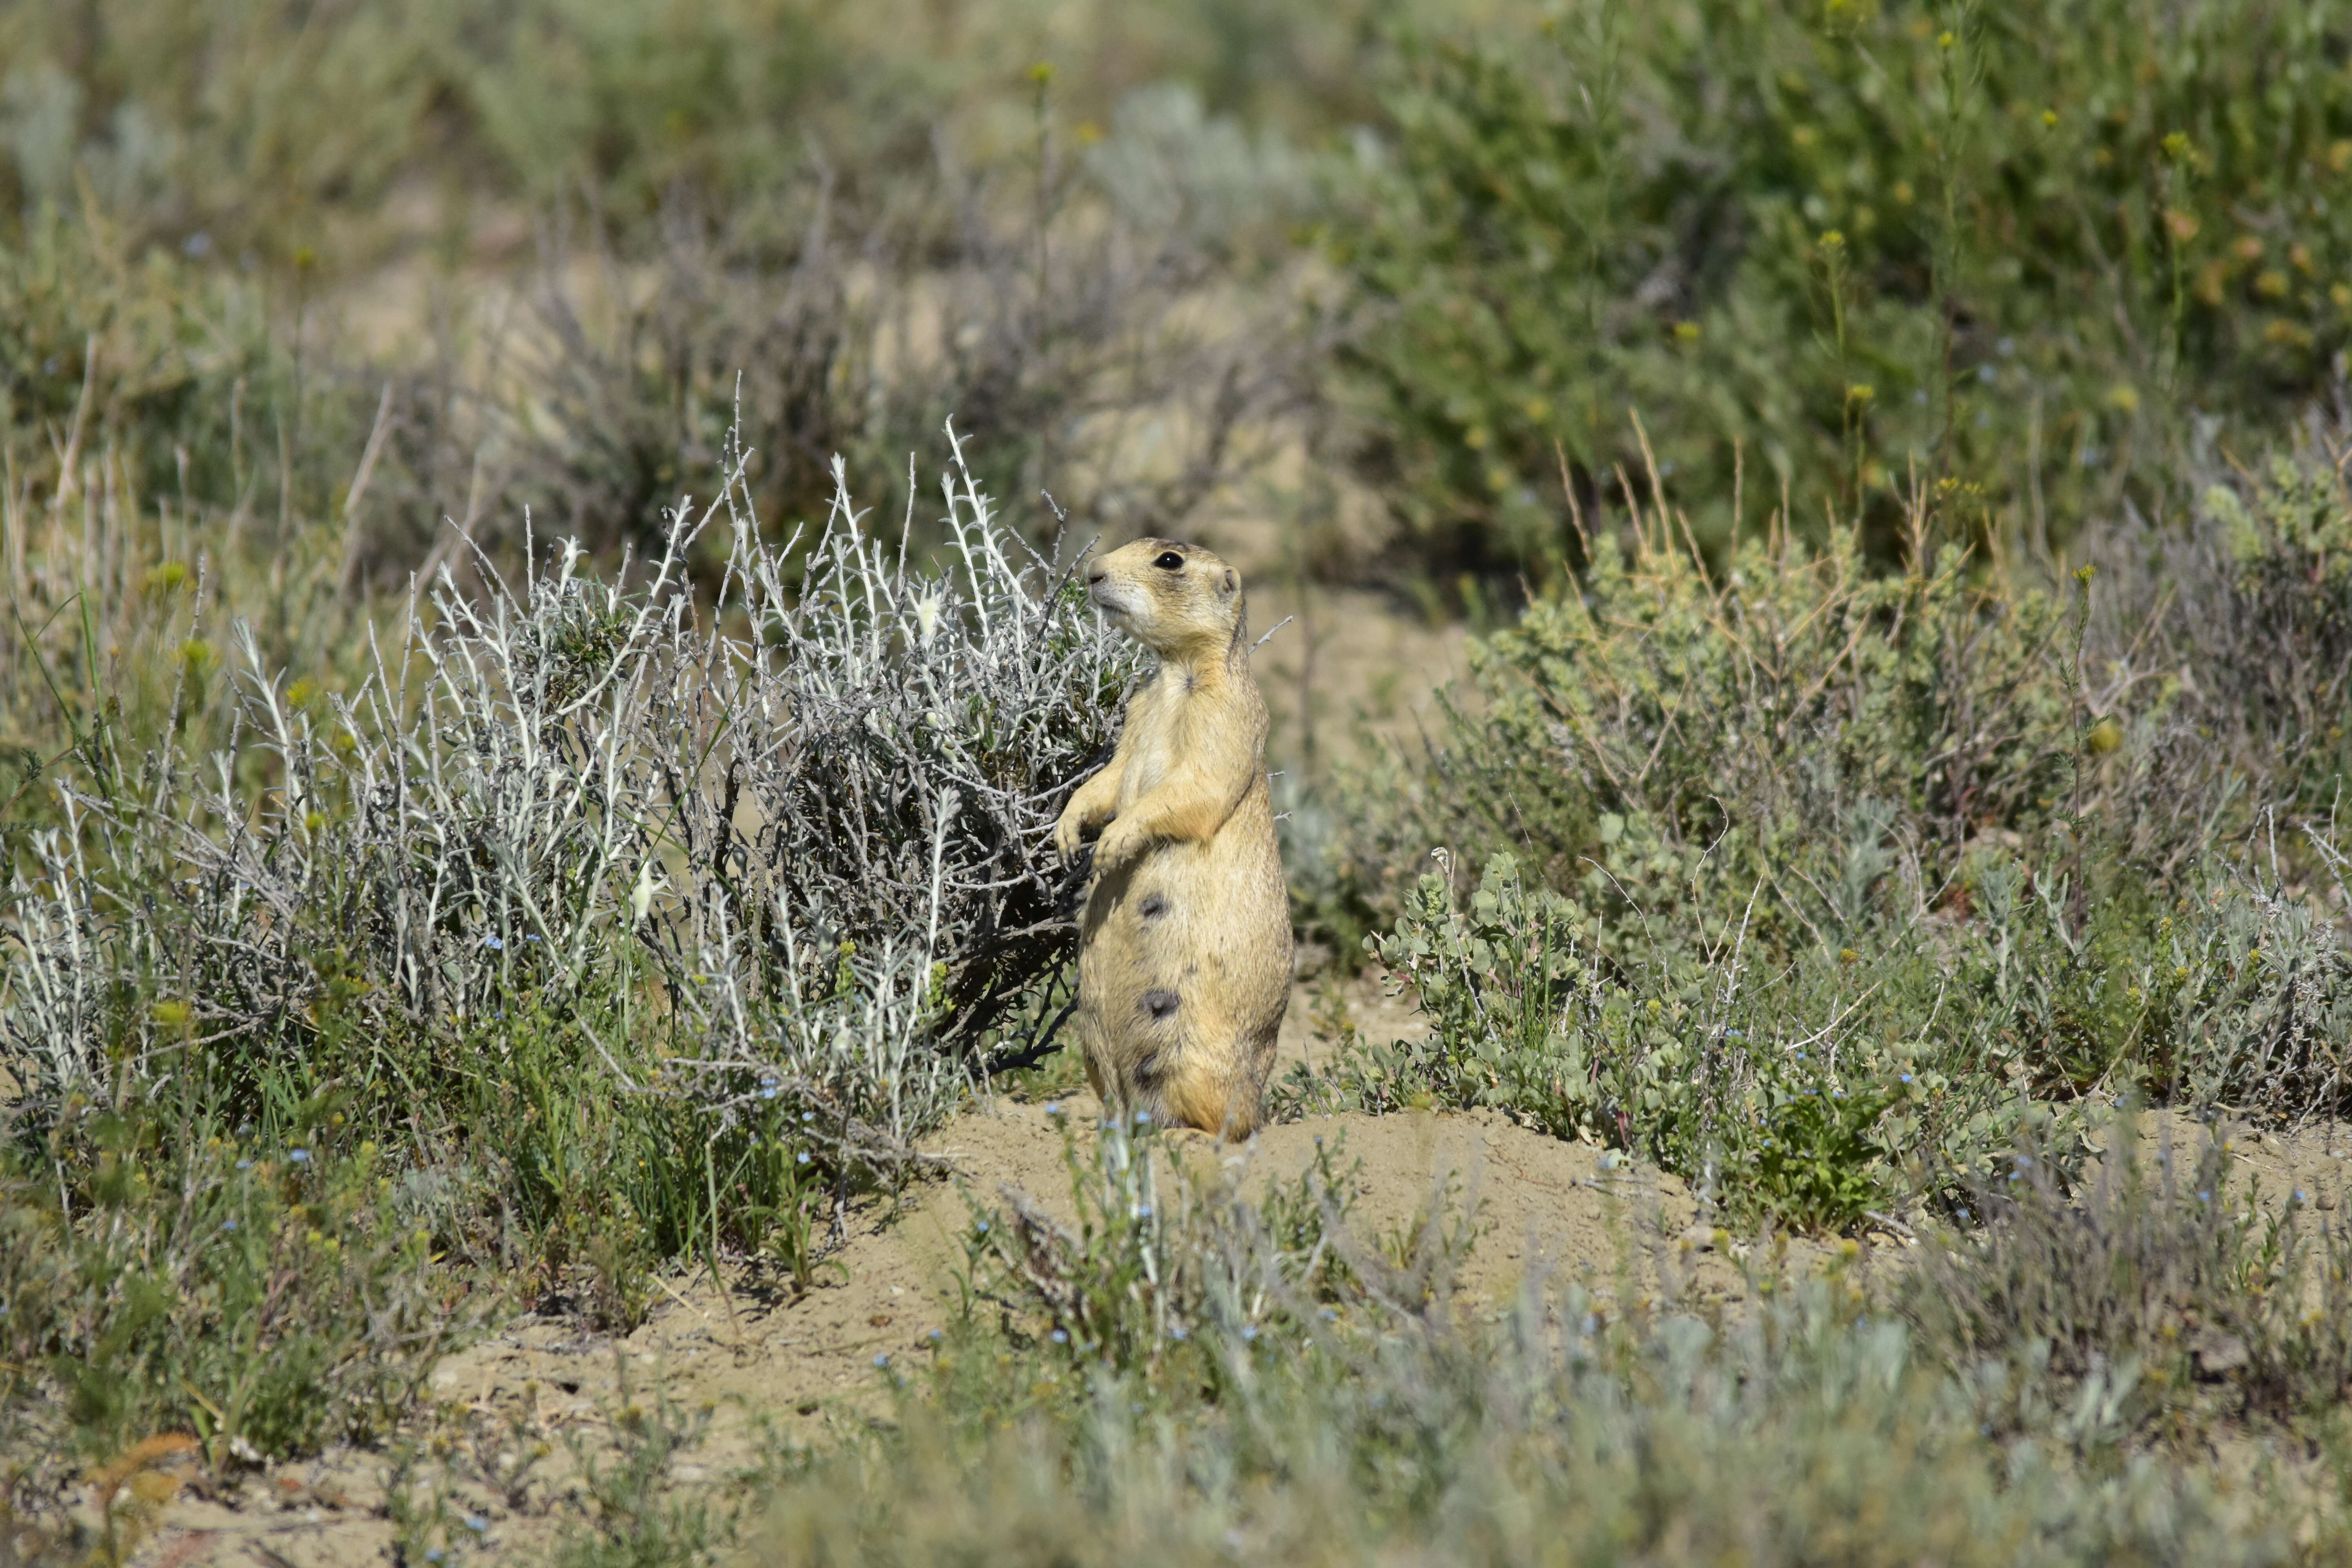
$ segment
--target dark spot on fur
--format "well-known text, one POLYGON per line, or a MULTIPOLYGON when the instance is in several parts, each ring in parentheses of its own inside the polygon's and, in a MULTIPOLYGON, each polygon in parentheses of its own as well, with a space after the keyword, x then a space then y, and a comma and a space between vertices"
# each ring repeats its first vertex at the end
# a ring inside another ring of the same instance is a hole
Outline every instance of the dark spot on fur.
POLYGON ((1156 989, 1142 994, 1141 1004, 1144 1010, 1155 1020, 1163 1020, 1172 1016, 1177 1010, 1180 1001, 1178 994, 1172 990, 1156 989))
POLYGON ((1144 1055, 1134 1065, 1133 1075, 1139 1085, 1150 1089, 1161 1076, 1159 1055, 1155 1052, 1144 1055))
POLYGON ((1155 892, 1145 897, 1139 905, 1139 913, 1145 918, 1156 918, 1165 913, 1168 908, 1168 900, 1164 895, 1155 892))

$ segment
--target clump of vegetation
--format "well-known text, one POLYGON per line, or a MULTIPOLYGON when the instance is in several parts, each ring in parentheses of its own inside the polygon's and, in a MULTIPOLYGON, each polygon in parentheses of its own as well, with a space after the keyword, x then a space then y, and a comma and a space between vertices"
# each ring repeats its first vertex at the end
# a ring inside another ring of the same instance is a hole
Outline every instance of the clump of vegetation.
MULTIPOLYGON (((1351 1233, 1339 1155, 1255 1206, 1194 1177, 1157 1139, 1110 1128, 1071 1156, 1077 1232, 1017 1218, 1015 1237, 975 1236, 972 1312, 940 1342, 928 1366, 896 1370, 898 1419, 827 1453, 772 1455, 728 1533, 734 1543, 813 1560, 903 1560, 971 1549, 1018 1562, 1225 1561, 1240 1547, 1333 1563, 1402 1547, 1446 1562, 1677 1562, 1727 1552, 1752 1562, 1994 1563, 2195 1559, 2252 1563, 2336 1550, 2346 1525, 2330 1496, 2339 1460, 2225 1493, 2211 1482, 2204 1452, 2140 1447, 2150 1424, 2120 1382, 1874 1308, 1859 1260, 1841 1256, 1817 1279, 1763 1275, 1735 1311, 1670 1299, 1647 1304, 1536 1280, 1499 1313, 1465 1315, 1410 1289, 1351 1233), (1333 1272, 1334 1257, 1371 1266, 1333 1272)), ((2259 1313, 2273 1279, 2245 1248, 2203 1278, 2207 1308, 2259 1313)), ((2170 1269, 2206 1257, 2135 1188, 2109 1222, 2157 1238, 2148 1264, 2170 1269)), ((1434 1207, 1398 1250, 1426 1261, 1458 1257, 1456 1221, 1434 1207)), ((1999 1289, 1994 1247, 1961 1247, 1940 1277, 1976 1293, 1999 1289)), ((2210 1391, 2259 1386, 2234 1365, 2202 1376, 2210 1391)))
POLYGON ((1227 1182, 1202 1175, 1163 1147, 1145 1118, 1128 1127, 1107 1122, 1086 1142, 1065 1117, 1061 1130, 1076 1211, 1075 1228, 1057 1222, 1030 1194, 1008 1190, 998 1206, 976 1203, 967 1241, 965 1313, 975 1322, 981 1307, 995 1307, 1003 1331, 1083 1377, 1094 1369, 1138 1373, 1152 1384, 1218 1383, 1237 1373, 1218 1361, 1240 1346, 1274 1355, 1282 1343, 1302 1346, 1318 1323, 1336 1320, 1328 1302, 1368 1297, 1407 1310, 1443 1310, 1453 1268, 1469 1240, 1465 1230, 1446 1231, 1443 1204, 1434 1205, 1400 1263, 1360 1247, 1341 1225, 1355 1192, 1339 1146, 1323 1147, 1301 1178, 1250 1202, 1227 1182))
POLYGON ((902 211, 870 216, 821 188, 814 216, 778 233, 779 215, 766 206, 709 220, 678 203, 656 246, 610 228, 574 245, 600 263, 592 287, 568 254, 549 258, 511 353, 537 368, 525 398, 494 397, 479 417, 497 440, 510 502, 530 501, 598 548, 638 536, 689 475, 714 463, 730 428, 761 452, 746 481, 767 514, 796 517, 826 505, 836 457, 862 473, 887 473, 950 417, 964 430, 982 485, 1024 504, 1049 490, 1058 500, 1034 510, 1033 539, 1052 532, 1056 508, 1117 533, 1187 533, 1264 476, 1305 390, 1307 342, 1281 289, 1204 315, 1188 301, 1280 265, 1271 229, 1307 199, 1304 167, 1277 138, 1255 139, 1170 83, 1124 99, 1087 146, 1065 151, 1063 121, 1040 98, 1033 156, 1013 166, 941 170, 902 211), (611 284, 638 268, 651 275, 642 287, 611 284))
POLYGON ((1027 1050, 1068 985, 1068 902, 1082 874, 1052 853, 1049 828, 1070 785, 1105 755, 1134 656, 1086 613, 1067 566, 1027 550, 961 471, 942 495, 952 555, 931 564, 874 535, 845 495, 814 542, 772 542, 744 501, 736 467, 707 508, 674 514, 663 556, 602 574, 570 543, 469 598, 445 575, 343 693, 286 679, 240 621, 218 651, 194 589, 151 609, 182 650, 164 721, 142 752, 119 706, 102 709, 56 763, 47 823, 18 831, 0 927, 0 1058, 9 1074, 0 1159, 7 1420, 32 1457, 8 1484, 40 1492, 66 1454, 102 1458, 154 1430, 194 1431, 215 1469, 378 1434, 407 1408, 483 1265, 520 1277, 530 1298, 624 1328, 644 1315, 649 1268, 680 1255, 751 1254, 804 1289, 824 1245, 820 1226, 850 1192, 920 1168, 911 1146, 1000 1058, 1027 1050), (719 602, 698 604, 680 568, 698 529, 715 522, 731 537, 719 602))
POLYGON ((1366 320, 1344 360, 1366 412, 1359 458, 1398 515, 1406 555, 1435 570, 1540 569, 1577 549, 1559 509, 1563 479, 1586 501, 1649 480, 1623 416, 1637 407, 1656 440, 1657 467, 1709 549, 1728 551, 1785 488, 1792 519, 1865 518, 1876 549, 1891 548, 1915 473, 1969 485, 1969 525, 2053 541, 2129 502, 2160 516, 2191 455, 2189 411, 2259 436, 2325 390, 2352 314, 2345 195, 2352 179, 2352 102, 2340 78, 2312 62, 2344 41, 2343 18, 2324 4, 2293 3, 2166 19, 2104 0, 2026 16, 1999 7, 1696 4, 1637 11, 1606 1, 1465 29, 1408 31, 1385 99, 1392 129, 1328 241, 1366 320))
POLYGON ((2313 1206, 2324 1196, 2332 1210, 2341 1194, 2296 1191, 2267 1194, 2234 1174, 2228 1141, 2210 1135, 2194 1150, 2144 1139, 2135 1118, 2120 1117, 2108 1127, 2096 1178, 2070 1192, 2044 1162, 2022 1152, 1973 1195, 1985 1225, 1938 1237, 1904 1289, 1905 1310, 1926 1335, 1964 1361, 1982 1359, 2015 1369, 2016 1384, 1987 1378, 1980 1386, 2005 1426, 2027 1418, 2010 1404, 2046 1372, 2090 1389, 2126 1431, 2207 1401, 2226 1416, 2326 1417, 2352 1388, 2352 1352, 2345 1301, 2352 1241, 2342 1220, 2313 1206))
POLYGON ((142 758, 109 736, 59 793, 61 826, 31 835, 12 889, 5 1027, 32 1103, 53 1106, 122 1061, 151 1073, 185 1046, 230 1074, 241 1111, 278 1068, 389 1110, 500 1023, 499 1055, 535 1020, 622 1086, 733 1107, 784 1097, 844 1147, 892 1148, 942 1112, 1013 1005, 1051 976, 1066 945, 1054 913, 1076 883, 1045 845, 1057 797, 1103 753, 1133 657, 1105 638, 1061 569, 1007 535, 970 480, 946 490, 953 563, 935 572, 869 533, 845 493, 814 544, 770 543, 736 488, 740 462, 708 508, 676 514, 660 560, 601 578, 571 543, 478 603, 440 586, 356 691, 332 697, 289 686, 240 627, 241 665, 221 692, 230 748, 202 764, 168 738, 142 758), (682 554, 714 516, 732 533, 723 598, 705 613, 682 591, 682 554), (646 1075, 621 1068, 657 1037, 685 1058, 646 1075))
POLYGON ((2195 542, 2173 546, 2157 573, 2111 538, 2137 614, 2095 621, 2091 566, 2059 594, 1925 547, 1933 514, 1918 497, 1910 573, 1875 575, 1848 542, 1817 554, 1782 537, 1743 545, 1717 576, 1654 513, 1627 545, 1603 535, 1580 591, 1540 596, 1517 624, 1473 645, 1473 693, 1449 700, 1429 744, 1356 777, 1339 876, 1393 932, 1366 945, 1413 990, 1437 1027, 1421 1048, 1375 1048, 1302 1095, 1385 1105, 1416 1095, 1505 1107, 1538 1126, 1639 1150, 1724 1192, 1735 1208, 1842 1226, 1958 1179, 2078 1097, 2133 1093, 2294 1121, 2346 1110, 2347 952, 2317 894, 2345 898, 2333 805, 2340 746, 2301 729, 2286 687, 2228 672, 2264 665, 2319 674, 2352 620, 2352 603, 2309 541, 2352 534, 2352 508, 2334 468, 2307 458, 2210 497, 2195 542), (1430 844, 1454 853, 1402 896, 1391 890, 1430 844), (2291 870, 2250 852, 2273 843, 2287 812, 2291 870))
POLYGON ((0 1527, 52 1521, 59 1490, 84 1472, 138 1471, 141 1448, 172 1433, 212 1477, 331 1443, 373 1441, 407 1417, 437 1356, 490 1315, 495 1293, 434 1267, 435 1232, 446 1217, 395 1178, 383 1149, 349 1122, 338 1095, 274 1104, 239 1123, 211 1075, 196 1068, 155 1083, 120 1074, 110 1094, 71 1096, 32 1147, 23 1129, 0 1163, 0 1527))

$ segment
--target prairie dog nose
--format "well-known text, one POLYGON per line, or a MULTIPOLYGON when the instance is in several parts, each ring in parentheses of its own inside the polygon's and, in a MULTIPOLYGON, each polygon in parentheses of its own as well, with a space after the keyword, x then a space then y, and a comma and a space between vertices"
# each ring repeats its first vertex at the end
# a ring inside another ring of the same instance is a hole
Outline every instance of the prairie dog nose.
POLYGON ((1107 577, 1108 572, 1098 564, 1088 568, 1087 579, 1090 586, 1100 584, 1107 577))

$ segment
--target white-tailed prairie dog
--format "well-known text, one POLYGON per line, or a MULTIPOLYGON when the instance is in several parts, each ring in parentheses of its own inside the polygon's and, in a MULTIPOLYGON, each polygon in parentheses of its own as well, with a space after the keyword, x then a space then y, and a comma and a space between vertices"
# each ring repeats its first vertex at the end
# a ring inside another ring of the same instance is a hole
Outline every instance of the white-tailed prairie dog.
POLYGON ((1237 572, 1213 553, 1193 545, 1147 538, 1104 555, 1087 572, 1091 597, 1118 626, 1159 656, 1159 668, 1132 692, 1112 760, 1075 793, 1055 826, 1056 847, 1073 856, 1085 830, 1103 824, 1081 921, 1077 1024, 1089 1079, 1108 1110, 1242 1140, 1256 1130, 1292 973, 1292 935, 1265 762, 1267 712, 1250 672, 1244 598, 1237 572))

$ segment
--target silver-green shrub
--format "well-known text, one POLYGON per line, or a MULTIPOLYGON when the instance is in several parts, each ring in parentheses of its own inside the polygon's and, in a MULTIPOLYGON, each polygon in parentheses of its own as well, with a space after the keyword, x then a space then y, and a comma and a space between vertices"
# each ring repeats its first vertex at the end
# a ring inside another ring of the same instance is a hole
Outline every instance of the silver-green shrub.
MULTIPOLYGON (((1949 1191, 2058 1107, 2130 1094, 2292 1122, 2352 1107, 2352 961, 2336 912, 2350 900, 2333 804, 2343 779, 2351 579, 2330 563, 2352 520, 2337 468, 2316 447, 2214 491, 2187 531, 2112 531, 2072 581, 1923 546, 1933 520, 1922 510, 1908 573, 1877 573, 1845 542, 1821 552, 1756 541, 1711 573, 1660 516, 1596 543, 1580 592, 1549 594, 1472 650, 1473 694, 1454 694, 1426 745, 1361 771, 1343 787, 1323 892, 1331 922, 1396 923, 1370 948, 1414 989, 1436 1032, 1418 1048, 1374 1047, 1300 1097, 1391 1103, 1417 1095, 1504 1106, 1537 1126, 1643 1150, 1748 1206, 1811 1223, 1853 1223, 1925 1185, 1949 1191)), ((2063 1157, 2070 1139, 2033 1133, 2063 1157)))
POLYGON ((174 742, 59 786, 63 826, 34 836, 0 921, 0 1041, 37 1101, 129 1071, 169 1076, 191 1052, 245 1075, 299 1061, 313 1079, 373 1072, 404 1039, 491 1056, 463 1069, 496 1073, 510 1012, 557 1013, 592 1042, 581 1069, 726 1108, 790 1096, 818 1127, 872 1153, 898 1148, 956 1101, 1009 1017, 1062 963, 1077 873, 1051 854, 1048 830, 1066 789, 1107 752, 1134 655, 1106 637, 1067 572, 1003 528, 956 452, 942 490, 948 550, 926 563, 855 509, 840 469, 832 514, 814 531, 772 539, 751 510, 736 452, 713 499, 668 512, 660 556, 601 573, 575 544, 532 551, 516 581, 478 562, 486 590, 468 595, 448 574, 419 588, 356 690, 322 699, 265 666, 243 626, 230 742, 212 756, 186 756, 174 742), (688 553, 714 531, 726 563, 714 588, 688 576, 688 553))

